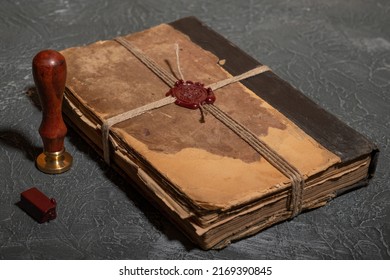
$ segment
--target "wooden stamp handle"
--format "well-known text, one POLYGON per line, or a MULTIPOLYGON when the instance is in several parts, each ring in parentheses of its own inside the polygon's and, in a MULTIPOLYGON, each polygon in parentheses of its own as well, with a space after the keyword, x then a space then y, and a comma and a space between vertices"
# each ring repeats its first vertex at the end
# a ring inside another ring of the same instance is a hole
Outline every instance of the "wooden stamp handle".
MULTIPOLYGON (((62 117, 62 105, 63 93, 65 88, 66 76, 67 71, 65 58, 59 52, 52 50, 45 50, 40 52, 34 57, 32 65, 33 75, 36 86, 38 90, 39 96, 41 103, 43 116, 39 131, 43 142, 44 152, 47 155, 61 156, 64 151, 64 138, 67 132, 67 128, 62 117)), ((37 158, 37 160, 38 168, 47 173, 59 173, 64 172, 50 172, 41 169, 37 158)), ((65 171, 69 169, 68 167, 65 171)))
POLYGON ((43 141, 44 147, 44 151, 49 152, 58 152, 64 149, 64 138, 67 132, 67 129, 62 117, 62 100, 65 87, 66 77, 66 65, 65 58, 58 52, 51 50, 45 50, 38 53, 33 60, 33 76, 39 95, 41 103, 43 116, 39 131, 43 141))

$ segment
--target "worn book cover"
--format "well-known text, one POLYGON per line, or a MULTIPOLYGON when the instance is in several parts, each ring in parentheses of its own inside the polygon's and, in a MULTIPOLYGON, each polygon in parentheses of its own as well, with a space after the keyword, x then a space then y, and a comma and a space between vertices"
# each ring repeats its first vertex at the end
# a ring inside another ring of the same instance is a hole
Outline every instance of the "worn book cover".
POLYGON ((190 17, 132 34, 62 51, 66 59, 68 71, 65 95, 64 111, 73 128, 93 146, 118 173, 128 178, 137 189, 148 198, 151 204, 160 209, 194 242, 204 249, 224 247, 232 241, 256 233, 269 226, 297 215, 303 211, 322 206, 336 196, 348 190, 367 184, 375 169, 377 149, 370 141, 321 108, 292 86, 278 77, 271 69, 265 67, 195 18, 190 17), (189 106, 178 106, 179 100, 183 96, 186 100, 203 94, 207 97, 189 106), (181 83, 189 87, 181 91, 181 97, 171 94, 181 83), (243 78, 239 75, 260 67, 260 71, 243 78))

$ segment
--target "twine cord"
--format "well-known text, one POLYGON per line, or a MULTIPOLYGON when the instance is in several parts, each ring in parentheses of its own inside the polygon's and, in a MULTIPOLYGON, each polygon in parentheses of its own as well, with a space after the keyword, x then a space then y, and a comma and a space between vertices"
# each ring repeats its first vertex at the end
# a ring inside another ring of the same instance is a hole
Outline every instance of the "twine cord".
POLYGON ((118 37, 114 39, 114 40, 121 44, 123 46, 128 50, 138 59, 143 63, 161 79, 170 87, 173 87, 176 81, 176 79, 171 73, 160 67, 157 63, 147 56, 138 48, 122 37, 118 37))
POLYGON ((268 66, 264 65, 262 65, 254 68, 242 74, 228 78, 212 84, 211 84, 206 87, 210 87, 213 91, 223 87, 230 84, 249 78, 263 73, 271 70, 268 66))
POLYGON ((132 118, 140 115, 154 109, 159 108, 164 106, 175 102, 176 98, 172 97, 173 96, 169 96, 162 99, 149 103, 145 105, 123 113, 107 119, 103 123, 101 128, 102 132, 103 146, 103 156, 106 163, 110 164, 109 141, 109 132, 111 127, 116 124, 132 118))
POLYGON ((183 74, 181 70, 180 64, 179 51, 179 46, 177 42, 175 45, 176 61, 177 66, 178 70, 181 80, 185 81, 183 74))
MULTIPOLYGON (((218 107, 212 104, 200 104, 201 118, 201 122, 203 121, 207 112, 211 114, 229 128, 269 162, 273 166, 291 181, 292 188, 289 206, 291 213, 291 217, 294 217, 300 213, 302 209, 302 199, 305 182, 304 178, 297 169, 270 147, 262 141, 251 131, 230 116, 218 107)), ((104 160, 109 164, 110 160, 109 145, 109 132, 111 127, 116 124, 140 115, 151 110, 171 104, 177 101, 175 97, 169 96, 156 101, 123 113, 105 120, 102 125, 102 136, 104 160)), ((161 67, 139 49, 122 37, 113 39, 117 42, 122 45, 169 86, 173 87, 176 81, 175 77, 170 73, 161 67)), ((268 66, 262 65, 246 72, 240 75, 225 79, 209 85, 212 90, 216 90, 225 86, 271 70, 268 66)), ((184 80, 180 67, 179 52, 179 46, 175 43, 175 49, 177 65, 181 79, 184 80)))
POLYGON ((290 179, 292 186, 292 193, 290 206, 292 213, 292 217, 296 216, 301 210, 302 205, 298 202, 302 200, 302 195, 304 183, 304 178, 295 167, 290 164, 275 151, 264 142, 259 139, 255 134, 240 123, 232 118, 218 107, 211 104, 204 104, 202 108, 224 124, 252 147, 257 152, 284 175, 290 179))

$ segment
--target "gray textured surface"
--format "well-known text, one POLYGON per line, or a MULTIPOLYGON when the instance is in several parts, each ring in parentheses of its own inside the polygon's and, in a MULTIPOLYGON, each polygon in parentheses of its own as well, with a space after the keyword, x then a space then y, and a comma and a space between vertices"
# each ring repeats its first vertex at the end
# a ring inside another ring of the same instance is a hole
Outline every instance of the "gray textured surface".
POLYGON ((260 259, 390 259, 390 190, 389 186, 390 66, 390 1, 271 1, 120 1, 96 0, 80 1, 0 0, 0 7, 0 215, 0 258, 9 259, 260 259), (67 136, 65 145, 75 159, 74 167, 67 173, 56 176, 43 175, 35 167, 33 161, 42 146, 37 130, 41 119, 40 109, 35 105, 28 89, 32 87, 31 60, 38 51, 45 48, 62 49, 130 33, 189 15, 196 16, 261 62, 270 66, 276 73, 351 126, 374 140, 380 146, 381 154, 376 175, 368 187, 343 195, 324 207, 301 215, 293 220, 277 225, 258 234, 235 243, 221 251, 203 251, 194 247, 155 209, 143 198, 132 190, 127 194, 122 190, 127 183, 106 166, 93 150, 71 130, 67 136), (58 217, 55 221, 40 226, 16 206, 21 191, 36 185, 49 196, 58 198, 58 217))

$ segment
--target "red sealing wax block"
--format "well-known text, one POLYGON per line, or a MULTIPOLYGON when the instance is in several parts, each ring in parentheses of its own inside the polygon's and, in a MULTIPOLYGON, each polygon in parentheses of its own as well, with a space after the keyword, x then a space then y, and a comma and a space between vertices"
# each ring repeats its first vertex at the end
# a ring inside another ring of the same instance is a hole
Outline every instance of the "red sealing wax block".
POLYGON ((21 193, 21 200, 19 204, 21 208, 37 221, 41 223, 47 222, 56 218, 57 214, 56 213, 56 202, 54 198, 49 199, 48 197, 35 187, 33 187, 21 193))

